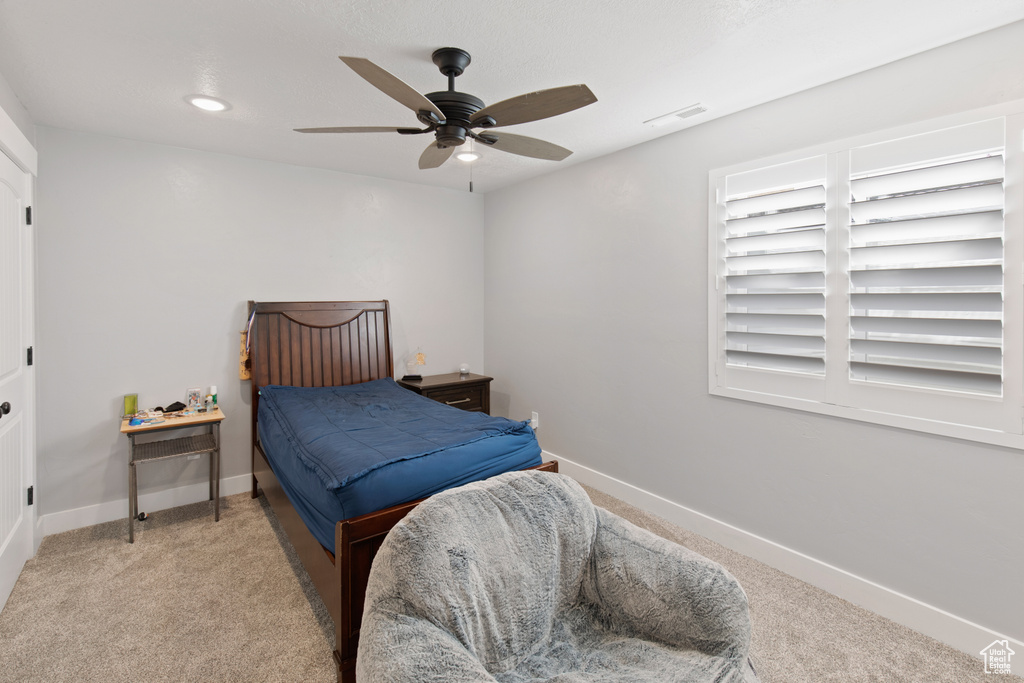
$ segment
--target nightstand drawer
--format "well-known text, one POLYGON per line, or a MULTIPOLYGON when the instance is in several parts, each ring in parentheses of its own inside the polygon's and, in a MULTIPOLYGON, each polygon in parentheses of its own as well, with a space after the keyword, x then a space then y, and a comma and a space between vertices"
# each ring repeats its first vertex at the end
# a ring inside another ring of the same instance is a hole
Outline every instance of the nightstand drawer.
POLYGON ((461 409, 469 411, 490 412, 490 394, 489 385, 493 378, 487 376, 470 374, 450 373, 446 374, 428 376, 415 380, 396 380, 399 385, 430 399, 461 409))
POLYGON ((442 403, 468 411, 484 411, 484 386, 477 385, 442 389, 427 389, 423 391, 423 396, 442 403))

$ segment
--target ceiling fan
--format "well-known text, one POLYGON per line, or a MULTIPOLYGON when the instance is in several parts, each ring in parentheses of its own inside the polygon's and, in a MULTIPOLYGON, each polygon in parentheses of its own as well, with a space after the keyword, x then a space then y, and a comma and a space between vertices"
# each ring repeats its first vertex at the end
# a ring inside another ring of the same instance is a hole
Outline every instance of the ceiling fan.
POLYGON ((386 94, 413 111, 424 128, 382 127, 377 126, 300 128, 295 130, 302 133, 351 133, 396 132, 403 135, 434 133, 435 139, 420 156, 419 168, 426 169, 440 167, 467 138, 508 153, 540 159, 559 161, 573 153, 565 148, 539 139, 502 132, 490 132, 493 128, 519 124, 556 116, 596 102, 596 98, 586 85, 580 84, 531 92, 486 106, 483 101, 473 95, 455 91, 455 78, 462 74, 471 61, 470 53, 458 48, 446 47, 433 51, 432 59, 442 74, 448 77, 448 90, 423 95, 387 71, 364 58, 341 56, 341 60, 360 76, 386 94), (473 129, 482 129, 487 132, 477 132, 473 129))

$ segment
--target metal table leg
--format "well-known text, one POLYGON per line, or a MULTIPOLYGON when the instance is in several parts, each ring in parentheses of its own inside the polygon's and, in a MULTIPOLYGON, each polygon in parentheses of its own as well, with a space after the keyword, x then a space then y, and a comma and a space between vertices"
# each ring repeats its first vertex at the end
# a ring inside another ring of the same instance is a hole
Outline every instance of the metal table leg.
POLYGON ((219 492, 220 464, 220 422, 212 424, 212 430, 214 437, 216 446, 215 450, 211 453, 211 466, 213 471, 212 484, 212 493, 214 498, 215 510, 215 522, 219 520, 220 497, 219 492))
POLYGON ((214 451, 211 451, 209 461, 209 500, 215 500, 214 482, 215 474, 215 470, 214 451))
POLYGON ((129 542, 134 543, 134 522, 138 512, 137 487, 137 470, 135 460, 135 435, 129 434, 129 507, 129 542))

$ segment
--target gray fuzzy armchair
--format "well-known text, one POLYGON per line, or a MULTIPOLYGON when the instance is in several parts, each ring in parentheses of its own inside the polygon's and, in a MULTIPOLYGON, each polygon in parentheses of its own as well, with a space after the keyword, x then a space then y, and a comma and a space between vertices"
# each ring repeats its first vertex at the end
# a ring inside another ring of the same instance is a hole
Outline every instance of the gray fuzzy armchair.
POLYGON ((717 564, 592 505, 582 488, 566 476, 532 471, 509 473, 440 493, 421 504, 391 530, 374 561, 366 597, 357 662, 358 683, 569 682, 681 682, 752 683, 758 681, 748 661, 750 626, 746 596, 736 580, 717 564))

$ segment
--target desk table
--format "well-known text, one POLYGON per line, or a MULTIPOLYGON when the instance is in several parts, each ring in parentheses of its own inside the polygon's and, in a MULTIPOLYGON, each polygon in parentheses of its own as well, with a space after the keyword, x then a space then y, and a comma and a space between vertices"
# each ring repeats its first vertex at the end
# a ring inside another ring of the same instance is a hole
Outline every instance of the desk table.
POLYGON ((134 542, 134 522, 138 514, 138 492, 136 466, 140 463, 178 457, 210 453, 210 499, 214 501, 215 521, 219 521, 220 422, 226 419, 223 411, 218 407, 211 411, 191 413, 180 417, 167 417, 160 422, 132 426, 128 418, 122 419, 120 431, 129 438, 129 542, 134 542), (136 444, 136 437, 141 434, 150 434, 195 427, 207 427, 206 433, 136 444))

